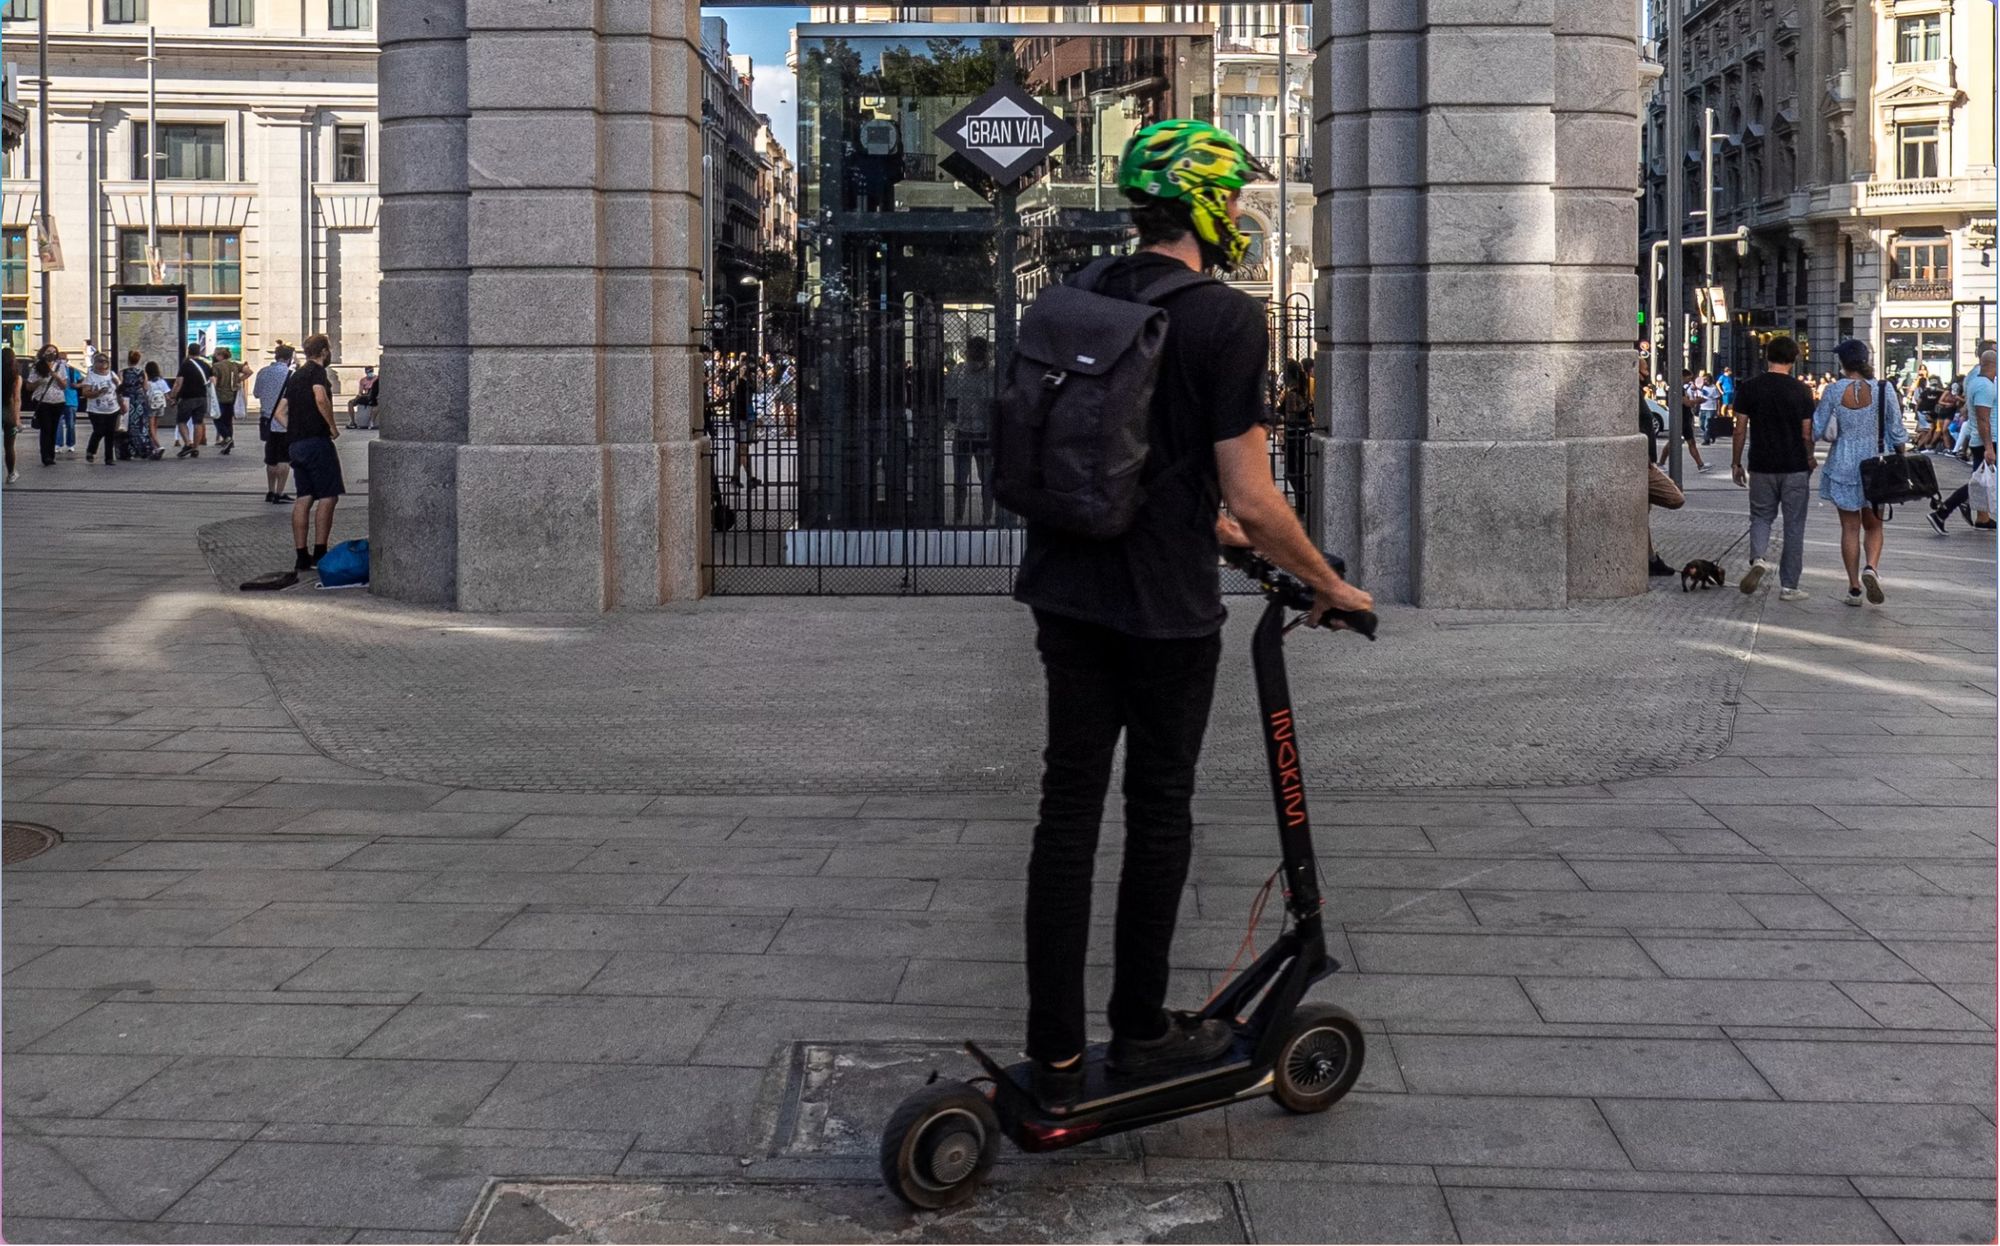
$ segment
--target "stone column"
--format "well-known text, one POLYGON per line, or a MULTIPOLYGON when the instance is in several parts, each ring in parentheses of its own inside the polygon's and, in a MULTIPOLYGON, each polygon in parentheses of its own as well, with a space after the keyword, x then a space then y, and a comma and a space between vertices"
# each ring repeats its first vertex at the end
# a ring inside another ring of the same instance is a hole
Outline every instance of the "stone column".
POLYGON ((1637 58, 1633 0, 1334 0, 1316 7, 1318 136, 1316 240, 1321 343, 1322 521, 1329 546, 1347 554, 1360 581, 1385 598, 1433 606, 1540 607, 1644 591, 1646 538, 1644 437, 1638 433, 1635 371, 1637 58))
POLYGON ((401 599, 489 611, 589 610, 653 606, 699 594, 706 504, 695 348, 697 252, 698 10, 691 4, 642 0, 557 0, 530 6, 498 0, 456 0, 419 6, 392 6, 382 14, 382 320, 386 431, 371 456, 371 548, 375 591, 401 599))

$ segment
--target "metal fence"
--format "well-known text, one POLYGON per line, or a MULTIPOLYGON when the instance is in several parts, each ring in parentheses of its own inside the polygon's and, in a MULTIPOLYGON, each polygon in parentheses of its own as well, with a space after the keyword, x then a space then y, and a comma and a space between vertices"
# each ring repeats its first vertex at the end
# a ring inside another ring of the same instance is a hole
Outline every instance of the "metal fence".
MULTIPOLYGON (((705 428, 710 439, 711 537, 707 567, 713 591, 723 594, 1003 594, 1011 591, 1026 531, 991 495, 990 411, 1005 350, 991 307, 919 306, 882 311, 813 304, 717 317, 707 326, 705 428)), ((1287 307, 1271 306, 1272 476, 1301 515, 1309 517, 1314 464, 1305 368, 1311 358, 1311 312, 1307 300, 1296 296, 1287 307)))

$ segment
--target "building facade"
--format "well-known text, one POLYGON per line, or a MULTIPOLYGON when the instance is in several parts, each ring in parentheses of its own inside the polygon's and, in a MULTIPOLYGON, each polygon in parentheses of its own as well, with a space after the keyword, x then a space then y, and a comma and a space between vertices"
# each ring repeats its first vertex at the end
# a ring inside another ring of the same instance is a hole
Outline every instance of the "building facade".
MULTIPOLYGON (((87 339, 108 344, 108 289, 154 276, 147 252, 148 226, 157 226, 160 277, 188 286, 190 333, 255 354, 315 332, 328 333, 339 370, 354 373, 379 359, 378 141, 375 34, 372 0, 39 0, 50 5, 48 99, 31 73, 20 74, 20 96, 30 115, 26 141, 6 155, 3 227, 8 270, 5 307, 6 334, 17 347, 41 338, 40 267, 30 245, 42 161, 49 161, 52 220, 62 245, 64 268, 51 274, 49 318, 51 338, 75 351, 87 339), (156 29, 158 125, 147 115, 147 27, 156 29), (158 216, 151 215, 146 151, 154 128, 158 216), (48 109, 50 151, 37 150, 38 113, 48 109)), ((34 66, 38 0, 7 0, 5 51, 10 68, 34 66)))
MULTIPOLYGON (((1759 342, 1778 331, 1795 335, 1807 346, 1807 371, 1831 370, 1833 345, 1852 336, 1871 343, 1883 368, 1899 376, 1967 370, 1979 338, 1995 334, 1993 69, 1994 9, 1989 0, 1830 0, 1707 0, 1687 14, 1684 43, 1686 148, 1677 158, 1689 211, 1688 234, 1701 234, 1703 111, 1713 109, 1715 233, 1748 228, 1746 255, 1729 245, 1715 248, 1714 281, 1729 296, 1729 324, 1708 329, 1690 352, 1690 367, 1754 368, 1759 342)), ((1665 236, 1664 186, 1677 157, 1664 150, 1666 101, 1663 90, 1653 95, 1645 123, 1645 241, 1665 236)), ((1687 256, 1689 290, 1704 282, 1704 250, 1695 246, 1687 256)), ((1661 338, 1677 337, 1676 326, 1660 326, 1661 338)), ((1656 8, 1654 37, 1665 35, 1656 8)))
POLYGON ((705 186, 704 217, 709 258, 706 289, 706 308, 724 314, 756 301, 755 282, 762 274, 761 240, 764 226, 764 188, 767 171, 758 136, 764 127, 751 102, 755 65, 749 57, 730 53, 725 19, 705 16, 701 20, 703 160, 705 186))

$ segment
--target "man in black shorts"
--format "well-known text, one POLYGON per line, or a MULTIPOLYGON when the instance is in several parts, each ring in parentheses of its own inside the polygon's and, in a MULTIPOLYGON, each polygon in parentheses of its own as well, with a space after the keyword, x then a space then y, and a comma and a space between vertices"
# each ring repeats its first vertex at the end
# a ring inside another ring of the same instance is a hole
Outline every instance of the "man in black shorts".
POLYGON ((272 417, 290 378, 294 352, 291 346, 281 343, 274 350, 273 361, 257 372, 251 384, 251 394, 259 406, 259 434, 264 446, 264 460, 267 478, 266 502, 276 504, 294 500, 285 490, 286 478, 289 474, 289 439, 284 430, 272 428, 272 417))
POLYGON ((330 341, 325 334, 309 336, 301 346, 307 361, 292 373, 272 419, 273 434, 289 438, 288 452, 297 496, 291 513, 297 570, 311 569, 327 550, 334 509, 345 488, 334 440, 340 434, 334 420, 330 386, 326 366, 330 358, 330 341), (308 550, 308 521, 312 527, 313 544, 308 550))

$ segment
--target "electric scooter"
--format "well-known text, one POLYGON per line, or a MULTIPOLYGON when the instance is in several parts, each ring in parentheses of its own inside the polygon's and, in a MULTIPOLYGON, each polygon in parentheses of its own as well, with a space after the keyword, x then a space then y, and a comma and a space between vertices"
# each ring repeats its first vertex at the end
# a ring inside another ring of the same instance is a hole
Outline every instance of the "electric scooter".
MULTIPOLYGON (((1307 989, 1341 967, 1327 952, 1322 925, 1322 905, 1282 646, 1285 635, 1301 624, 1313 599, 1312 590, 1249 550, 1229 549, 1225 556, 1260 589, 1267 601, 1254 634, 1252 656, 1281 849, 1281 877, 1290 923, 1271 946, 1199 1011, 1200 1019, 1225 1018, 1237 1034, 1232 1050, 1209 1065, 1154 1080, 1123 1079, 1107 1065, 1108 1044, 1091 1043, 1084 1057, 1084 1087, 1074 1104, 1058 1107, 1036 1098, 1027 1061, 1004 1067, 971 1040, 963 1045, 987 1076, 966 1081, 932 1081, 898 1106, 885 1127, 879 1154, 882 1176, 891 1190, 915 1209, 938 1209, 969 1199, 994 1164, 1002 1136, 1027 1153, 1051 1151, 1267 1095, 1295 1114, 1322 1112, 1350 1092, 1366 1059, 1363 1030, 1351 1014, 1330 1004, 1300 1004, 1307 989)), ((1335 612, 1336 621, 1373 641, 1378 621, 1373 612, 1335 612)))

